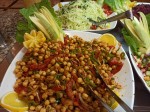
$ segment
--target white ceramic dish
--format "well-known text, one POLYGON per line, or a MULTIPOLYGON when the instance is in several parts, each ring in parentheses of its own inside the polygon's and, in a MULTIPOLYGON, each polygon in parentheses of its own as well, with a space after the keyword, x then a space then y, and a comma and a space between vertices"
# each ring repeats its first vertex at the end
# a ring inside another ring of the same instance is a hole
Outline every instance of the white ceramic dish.
MULTIPOLYGON (((150 88, 146 83, 144 79, 144 75, 138 67, 136 62, 135 61, 133 57, 133 54, 129 46, 129 56, 131 60, 132 64, 138 75, 141 80, 148 91, 150 92, 150 88)), ((137 5, 144 4, 149 4, 150 6, 150 3, 142 2, 138 2, 137 5)))
MULTIPOLYGON (((106 29, 94 30, 88 29, 90 30, 82 30, 84 31, 95 32, 100 33, 104 33, 109 31, 115 28, 117 24, 117 21, 112 21, 114 22, 110 22, 110 28, 106 29)), ((57 4, 53 7, 55 11, 59 10, 59 8, 58 4, 57 4)), ((61 2, 62 6, 65 6, 63 5, 70 3, 68 2, 61 2)), ((116 13, 112 13, 109 17, 108 15, 108 18, 113 16, 117 14, 116 13)), ((66 30, 70 30, 72 29, 68 29, 66 30)))
POLYGON ((131 60, 133 66, 139 77, 148 91, 150 92, 150 88, 146 83, 144 79, 144 75, 141 71, 137 65, 137 64, 133 56, 133 54, 129 46, 129 56, 131 60))
MULTIPOLYGON (((127 103, 131 108, 133 108, 134 102, 134 97, 135 89, 133 73, 131 66, 131 65, 128 58, 126 54, 125 55, 125 59, 123 63, 124 63, 123 67, 114 77, 117 82, 122 85, 122 89, 119 92, 121 99, 127 103)), ((26 50, 24 47, 16 56, 10 65, 5 75, 1 84, 0 93, 0 98, 5 94, 10 91, 13 91, 13 86, 15 82, 16 79, 14 74, 13 71, 14 70, 16 65, 16 61, 20 60, 23 56, 25 54, 26 50)), ((89 32, 75 31, 66 31, 64 32, 70 36, 76 35, 84 39, 85 40, 89 41, 93 39, 93 38, 97 38, 101 35, 99 34, 89 32)), ((124 112, 124 111, 119 105, 115 110, 115 112, 124 112)), ((121 50, 121 51, 125 52, 122 47, 121 50)))

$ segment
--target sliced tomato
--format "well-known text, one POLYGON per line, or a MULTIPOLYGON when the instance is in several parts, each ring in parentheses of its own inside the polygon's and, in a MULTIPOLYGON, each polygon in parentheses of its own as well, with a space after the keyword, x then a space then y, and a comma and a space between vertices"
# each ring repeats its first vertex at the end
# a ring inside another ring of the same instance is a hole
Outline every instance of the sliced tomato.
POLYGON ((73 90, 72 89, 74 80, 73 82, 73 79, 72 79, 68 81, 66 85, 66 93, 69 98, 73 100, 74 98, 73 90))
POLYGON ((38 69, 38 65, 36 64, 31 64, 30 66, 29 64, 29 69, 32 70, 37 70, 38 69))
POLYGON ((27 87, 24 87, 24 86, 20 84, 19 86, 14 89, 16 93, 20 94, 22 91, 27 92, 27 87))
POLYGON ((75 73, 71 73, 72 77, 73 77, 74 81, 77 81, 78 77, 75 73))
POLYGON ((113 11, 112 12, 111 8, 106 4, 103 5, 104 13, 107 14, 109 17, 110 13, 111 15, 113 11))
POLYGON ((123 63, 118 61, 116 57, 115 57, 111 59, 108 64, 111 66, 115 65, 117 67, 114 69, 112 69, 111 73, 114 74, 115 74, 120 71, 123 65, 123 63))
POLYGON ((52 87, 52 90, 56 91, 55 92, 63 90, 61 89, 63 88, 59 85, 52 87))
POLYGON ((92 25, 90 28, 90 29, 95 30, 97 29, 97 26, 96 25, 92 25))
POLYGON ((78 92, 75 96, 74 102, 73 102, 75 106, 79 106, 79 95, 78 92))
POLYGON ((100 55, 100 51, 96 51, 95 53, 95 57, 97 60, 100 55))
POLYGON ((47 64, 39 64, 38 67, 39 70, 45 70, 47 68, 47 64))

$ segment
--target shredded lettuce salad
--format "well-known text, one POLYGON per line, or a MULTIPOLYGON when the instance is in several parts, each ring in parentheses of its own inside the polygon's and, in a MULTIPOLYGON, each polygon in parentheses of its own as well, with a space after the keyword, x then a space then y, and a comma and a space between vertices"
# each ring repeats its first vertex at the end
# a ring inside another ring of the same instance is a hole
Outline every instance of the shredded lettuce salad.
MULTIPOLYGON (((100 20, 98 19, 99 17, 101 21, 102 19, 106 19, 107 17, 107 16, 103 11, 103 10, 100 5, 98 5, 95 1, 89 0, 77 0, 75 1, 69 2, 69 4, 67 4, 60 8, 61 9, 57 11, 57 14, 62 22, 63 26, 63 28, 67 29, 80 30, 89 30, 92 25, 92 24, 93 23, 89 22, 88 18, 90 18, 96 21, 100 20)), ((103 28, 101 29, 109 27, 109 24, 104 24, 99 27, 103 28)))

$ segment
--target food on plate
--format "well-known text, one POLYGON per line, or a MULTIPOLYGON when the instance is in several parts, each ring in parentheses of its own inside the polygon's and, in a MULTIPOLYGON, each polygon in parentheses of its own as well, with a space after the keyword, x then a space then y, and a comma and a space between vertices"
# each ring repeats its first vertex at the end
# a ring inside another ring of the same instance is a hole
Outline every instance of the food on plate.
POLYGON ((92 23, 91 23, 88 18, 90 18, 96 21, 100 21, 107 18, 107 15, 105 14, 103 9, 102 6, 98 5, 97 2, 90 0, 75 0, 77 1, 72 1, 65 5, 61 7, 60 8, 57 12, 58 17, 59 17, 62 22, 63 26, 64 29, 81 30, 86 30, 95 29, 93 30, 100 29, 105 29, 110 27, 110 26, 109 22, 108 24, 103 24, 98 27, 94 27, 93 29, 92 23))
POLYGON ((28 106, 27 103, 20 99, 19 98, 17 93, 15 92, 9 92, 3 96, 0 103, 2 107, 6 108, 7 109, 12 111, 13 112, 23 112, 28 110, 28 106))
MULTIPOLYGON (((141 12, 139 12, 140 17, 139 20, 138 20, 135 16, 133 21, 131 20, 125 19, 124 22, 126 26, 127 30, 125 29, 122 30, 122 32, 124 36, 124 38, 127 43, 130 47, 133 53, 133 56, 135 60, 137 65, 140 69, 144 76, 144 80, 145 80, 148 86, 150 86, 150 73, 149 75, 150 71, 150 29, 149 31, 150 26, 148 25, 149 21, 150 20, 145 18, 147 17, 141 12)), ((148 15, 147 15, 148 17, 150 16, 148 15)))
POLYGON ((121 52, 113 46, 109 46, 106 42, 98 41, 96 38, 92 41, 85 41, 77 36, 69 37, 67 34, 64 38, 64 43, 57 41, 47 41, 39 46, 41 47, 28 48, 23 58, 16 63, 16 67, 14 71, 15 75, 17 78, 14 86, 14 90, 18 93, 19 97, 28 103, 30 111, 55 111, 60 110, 64 112, 66 111, 94 111, 98 112, 104 109, 97 99, 95 99, 86 85, 90 85, 99 96, 107 103, 111 106, 117 105, 113 99, 113 98, 105 88, 100 80, 96 76, 95 71, 93 65, 98 66, 99 71, 103 77, 106 82, 112 90, 121 89, 121 85, 116 82, 113 77, 116 73, 120 71, 123 65, 122 61, 124 58, 121 52))

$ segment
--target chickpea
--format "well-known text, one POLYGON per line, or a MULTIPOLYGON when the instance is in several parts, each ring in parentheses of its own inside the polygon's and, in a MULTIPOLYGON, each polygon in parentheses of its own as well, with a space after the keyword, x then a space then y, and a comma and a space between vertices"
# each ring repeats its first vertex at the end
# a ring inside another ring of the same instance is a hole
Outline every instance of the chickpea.
POLYGON ((85 62, 83 61, 81 61, 81 65, 84 66, 85 64, 85 62))
POLYGON ((54 75, 56 74, 56 71, 50 71, 52 72, 49 74, 54 75))
POLYGON ((33 110, 31 111, 35 110, 35 106, 30 106, 30 110, 33 110))
POLYGON ((56 101, 56 100, 54 97, 50 97, 49 101, 51 102, 49 103, 55 103, 56 101))
POLYGON ((46 109, 45 108, 41 108, 40 112, 46 112, 46 109))
POLYGON ((36 52, 32 55, 36 56, 40 55, 36 52))
POLYGON ((62 107, 61 108, 61 112, 66 112, 67 108, 64 106, 62 107))
POLYGON ((35 74, 35 78, 39 79, 40 78, 40 74, 35 74))
POLYGON ((101 83, 100 79, 97 78, 96 80, 96 84, 100 84, 101 83))
POLYGON ((41 62, 43 60, 43 56, 38 56, 38 58, 41 62))
POLYGON ((63 70, 65 69, 61 68, 60 67, 59 72, 63 73, 65 71, 63 70))
POLYGON ((47 85, 42 85, 41 88, 43 90, 47 90, 47 85))
POLYGON ((71 74, 67 72, 66 76, 67 78, 71 78, 71 74))
POLYGON ((23 82, 23 86, 26 87, 27 87, 28 83, 28 80, 26 80, 23 82))
POLYGON ((64 70, 67 71, 69 71, 69 66, 65 66, 64 70))
POLYGON ((45 53, 45 49, 43 48, 41 48, 40 51, 41 53, 45 53))
POLYGON ((51 62, 52 65, 54 65, 56 61, 55 59, 52 59, 51 62))
POLYGON ((83 81, 81 77, 80 77, 77 79, 78 83, 82 83, 83 81))
POLYGON ((58 68, 61 66, 57 63, 55 63, 55 67, 58 68))
POLYGON ((73 105, 70 105, 69 108, 71 110, 75 109, 74 108, 73 105))
POLYGON ((92 79, 92 76, 90 74, 86 76, 89 77, 87 78, 92 79))
POLYGON ((32 100, 35 98, 33 97, 35 96, 31 95, 28 97, 32 100))
POLYGON ((60 83, 60 81, 59 80, 55 80, 55 84, 59 85, 60 83))
POLYGON ((86 100, 88 97, 89 96, 85 93, 82 93, 82 98, 86 100))
POLYGON ((89 69, 89 66, 85 66, 84 69, 87 70, 89 69))
POLYGON ((47 79, 51 81, 54 80, 54 76, 48 76, 47 79))
POLYGON ((45 103, 45 105, 49 105, 50 104, 49 100, 46 100, 45 103))
POLYGON ((42 107, 41 105, 38 105, 35 110, 36 110, 36 112, 40 111, 42 107))
POLYGON ((20 65, 24 66, 25 64, 26 66, 25 62, 21 62, 20 65))
POLYGON ((67 77, 63 75, 61 78, 63 80, 67 79, 65 78, 67 77))
POLYGON ((145 81, 149 81, 150 79, 150 77, 149 76, 145 76, 144 79, 145 81))
POLYGON ((84 88, 83 87, 79 87, 78 91, 81 93, 85 92, 84 91, 84 88))
POLYGON ((42 96, 43 99, 45 99, 49 96, 48 95, 47 93, 43 93, 42 96))

